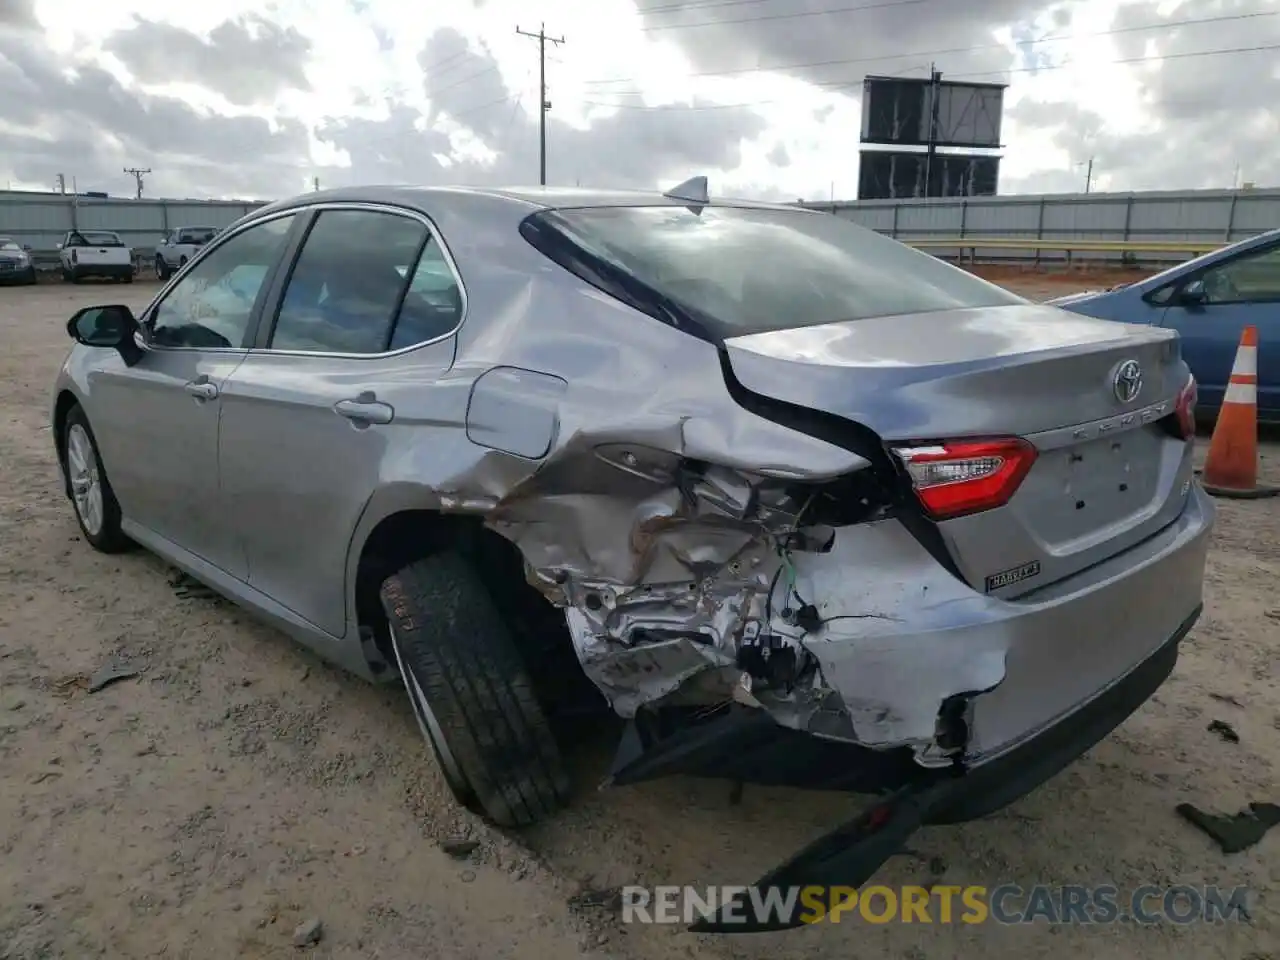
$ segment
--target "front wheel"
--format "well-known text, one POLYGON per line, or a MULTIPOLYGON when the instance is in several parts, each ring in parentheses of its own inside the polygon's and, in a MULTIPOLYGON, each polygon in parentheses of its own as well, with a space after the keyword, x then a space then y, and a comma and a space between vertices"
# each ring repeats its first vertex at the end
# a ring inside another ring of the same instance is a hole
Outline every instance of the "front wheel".
POLYGON ((389 623, 394 652, 419 726, 438 759, 448 785, 459 802, 502 827, 526 826, 550 816, 566 804, 570 789, 560 754, 510 633, 483 582, 461 555, 445 553, 415 561, 385 580, 379 593, 389 623))
POLYGON ((69 412, 64 426, 63 447, 63 465, 66 487, 74 506, 77 520, 84 536, 95 549, 105 553, 117 553, 129 548, 130 542, 121 529, 121 512, 101 460, 93 433, 82 408, 76 404, 69 412))
POLYGON ((157 255, 155 262, 155 271, 157 276, 161 281, 165 281, 169 278, 170 274, 165 261, 161 256, 157 255))

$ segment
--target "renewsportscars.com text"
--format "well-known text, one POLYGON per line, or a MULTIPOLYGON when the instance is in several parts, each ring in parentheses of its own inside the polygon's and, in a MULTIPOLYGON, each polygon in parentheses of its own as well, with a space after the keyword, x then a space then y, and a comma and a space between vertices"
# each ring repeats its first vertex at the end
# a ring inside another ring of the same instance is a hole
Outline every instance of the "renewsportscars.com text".
POLYGON ((624 886, 620 894, 623 923, 689 924, 718 915, 726 923, 780 922, 809 924, 827 922, 954 924, 1025 924, 1040 921, 1057 924, 1103 925, 1120 922, 1189 924, 1248 920, 1248 887, 1142 885, 1128 889, 1112 885, 1032 885, 1004 884, 996 886, 868 886, 861 889, 837 886, 774 887, 714 886, 624 886))

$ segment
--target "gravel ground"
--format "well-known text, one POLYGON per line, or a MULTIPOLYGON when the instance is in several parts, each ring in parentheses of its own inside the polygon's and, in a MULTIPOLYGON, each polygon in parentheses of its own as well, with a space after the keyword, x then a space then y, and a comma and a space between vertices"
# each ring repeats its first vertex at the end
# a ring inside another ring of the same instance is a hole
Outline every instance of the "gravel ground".
MULTIPOLYGON (((58 482, 47 422, 48 389, 67 345, 64 321, 81 304, 122 300, 141 307, 155 287, 63 287, 0 290, 0 625, 0 959, 114 957, 218 958, 295 956, 294 929, 316 919, 323 924, 310 956, 406 958, 708 957, 741 960, 986 957, 1166 958, 1174 949, 1197 959, 1279 957, 1280 828, 1243 854, 1225 855, 1173 813, 1178 801, 1230 812, 1251 801, 1280 801, 1275 768, 1280 758, 1280 501, 1223 502, 1208 574, 1206 615, 1188 640, 1175 677, 1121 729, 1044 787, 987 822, 925 830, 881 872, 884 883, 1219 884, 1253 887, 1252 922, 1219 926, 1003 927, 847 923, 755 937, 699 937, 671 927, 622 927, 605 910, 573 904, 578 892, 622 883, 745 883, 856 809, 843 796, 747 788, 740 804, 730 804, 727 783, 678 779, 609 791, 593 790, 608 755, 602 736, 574 750, 577 804, 557 820, 515 838, 501 835, 453 806, 397 689, 372 687, 338 672, 223 601, 176 593, 167 566, 145 553, 106 558, 83 544, 58 482), (115 654, 132 659, 142 674, 89 694, 86 678, 115 654), (1205 728, 1215 718, 1234 725, 1240 743, 1228 744, 1205 728), (440 845, 463 837, 477 844, 465 861, 453 858, 440 845)), ((1001 277, 1039 297, 1082 282, 1001 277)), ((1263 465, 1280 482, 1280 445, 1269 443, 1263 465)))

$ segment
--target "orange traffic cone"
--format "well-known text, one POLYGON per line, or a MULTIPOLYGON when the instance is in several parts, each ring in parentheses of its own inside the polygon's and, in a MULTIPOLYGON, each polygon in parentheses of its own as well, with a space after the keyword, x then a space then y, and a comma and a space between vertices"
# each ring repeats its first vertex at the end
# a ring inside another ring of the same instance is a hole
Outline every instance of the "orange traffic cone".
POLYGON ((1257 483, 1258 466, 1257 423, 1257 329, 1251 325, 1244 328, 1210 444, 1202 474, 1202 482, 1206 491, 1216 496, 1244 498, 1275 495, 1274 488, 1260 488, 1257 483))

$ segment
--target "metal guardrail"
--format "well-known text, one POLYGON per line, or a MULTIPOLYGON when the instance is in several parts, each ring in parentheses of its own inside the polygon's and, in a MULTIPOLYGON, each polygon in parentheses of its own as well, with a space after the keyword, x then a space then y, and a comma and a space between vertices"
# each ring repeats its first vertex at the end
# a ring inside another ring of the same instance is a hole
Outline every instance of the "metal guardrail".
POLYGON ((1070 256, 1073 252, 1148 253, 1180 253, 1194 256, 1219 249, 1225 245, 1222 241, 1182 241, 1134 240, 1120 241, 1073 239, 1056 240, 1032 238, 967 236, 954 238, 901 239, 904 244, 919 248, 937 248, 967 250, 972 258, 977 249, 1006 250, 1023 250, 1063 252, 1070 256))

